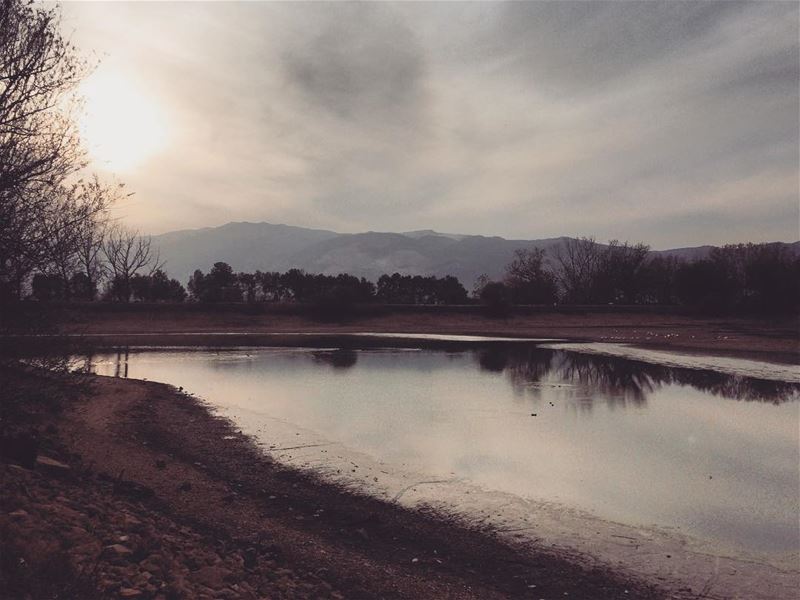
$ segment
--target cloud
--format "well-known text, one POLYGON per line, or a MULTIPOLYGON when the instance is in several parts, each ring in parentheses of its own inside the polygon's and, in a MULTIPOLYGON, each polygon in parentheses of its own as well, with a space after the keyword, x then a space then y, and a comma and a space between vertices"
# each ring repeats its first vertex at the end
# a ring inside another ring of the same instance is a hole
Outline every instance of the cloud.
POLYGON ((171 148, 138 172, 123 175, 139 199, 127 216, 139 226, 154 231, 224 223, 230 220, 267 220, 344 230, 406 230, 427 228, 521 238, 578 234, 649 241, 657 247, 767 239, 797 239, 798 204, 799 122, 798 5, 791 2, 714 2, 365 3, 77 3, 63 8, 80 44, 108 54, 107 67, 136 74, 171 115, 171 148), (692 217, 707 224, 699 232, 692 217))
POLYGON ((423 81, 425 68, 424 53, 418 46, 412 31, 393 11, 382 6, 369 4, 332 3, 314 6, 308 15, 309 32, 305 36, 291 39, 279 56, 288 84, 294 87, 313 105, 351 122, 364 122, 373 128, 397 121, 404 125, 416 126, 424 96, 423 81))
POLYGON ((686 47, 702 39, 723 20, 742 8, 742 3, 724 0, 700 2, 591 2, 587 1, 512 3, 504 4, 494 20, 493 26, 483 38, 483 52, 504 60, 504 66, 518 69, 532 81, 558 93, 579 92, 602 85, 613 85, 671 56, 679 55, 686 47))

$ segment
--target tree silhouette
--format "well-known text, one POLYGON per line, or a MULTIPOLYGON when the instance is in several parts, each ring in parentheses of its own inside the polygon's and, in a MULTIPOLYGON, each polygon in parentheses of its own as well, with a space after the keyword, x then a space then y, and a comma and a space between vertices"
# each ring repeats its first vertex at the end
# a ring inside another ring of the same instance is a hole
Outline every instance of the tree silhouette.
POLYGON ((105 238, 102 249, 110 279, 109 293, 112 298, 125 302, 129 301, 132 293, 131 280, 134 276, 143 273, 149 276, 162 267, 158 252, 152 245, 151 237, 142 236, 139 232, 116 225, 110 229, 105 238))
POLYGON ((213 266, 208 275, 204 275, 202 271, 196 270, 189 282, 189 290, 193 297, 202 302, 240 302, 242 298, 242 292, 238 285, 237 278, 230 265, 224 262, 217 262, 213 266))
POLYGON ((557 286, 555 276, 544 266, 545 251, 538 248, 523 249, 515 250, 514 259, 506 268, 506 276, 505 281, 511 290, 514 303, 519 304, 553 304, 557 299, 557 286))
MULTIPOLYGON (((81 224, 93 211, 92 207, 81 205, 64 185, 66 179, 83 167, 83 156, 74 120, 74 90, 87 69, 73 47, 59 32, 59 9, 17 0, 0 1, 0 297, 21 297, 26 278, 35 268, 43 266, 49 259, 54 237, 81 224)), ((103 207, 95 205, 94 211, 103 207)))

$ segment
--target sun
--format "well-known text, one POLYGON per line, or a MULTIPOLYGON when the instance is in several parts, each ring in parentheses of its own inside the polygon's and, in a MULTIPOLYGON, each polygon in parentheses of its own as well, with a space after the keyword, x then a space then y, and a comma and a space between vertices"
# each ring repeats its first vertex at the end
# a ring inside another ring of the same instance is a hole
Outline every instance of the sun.
POLYGON ((116 72, 98 72, 83 81, 80 91, 85 103, 80 125, 80 131, 91 157, 106 169, 115 172, 124 172, 134 170, 150 158, 164 149, 167 139, 167 123, 158 103, 145 89, 130 78, 116 72))

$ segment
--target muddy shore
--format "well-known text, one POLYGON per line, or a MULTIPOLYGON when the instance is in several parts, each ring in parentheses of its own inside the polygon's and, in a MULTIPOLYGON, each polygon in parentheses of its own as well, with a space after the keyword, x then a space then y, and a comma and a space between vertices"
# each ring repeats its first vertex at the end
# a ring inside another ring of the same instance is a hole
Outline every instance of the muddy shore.
POLYGON ((297 333, 349 334, 363 332, 442 334, 552 338, 581 341, 627 343, 646 348, 746 358, 796 365, 800 359, 800 321, 799 317, 765 318, 704 317, 665 312, 577 312, 568 314, 553 312, 515 315, 505 319, 489 318, 477 312, 425 311, 356 316, 336 322, 316 320, 304 315, 249 311, 246 305, 218 309, 198 307, 187 310, 166 305, 136 307, 126 310, 107 311, 81 308, 69 308, 59 315, 65 333, 83 337, 88 344, 95 346, 148 345, 296 345, 296 340, 283 340, 282 335, 297 333))
POLYGON ((201 402, 163 384, 88 376, 80 392, 57 411, 39 413, 44 460, 30 470, 6 461, 0 467, 0 533, 4 552, 0 583, 11 597, 55 597, 50 593, 14 596, 16 586, 31 586, 33 576, 60 584, 63 597, 102 598, 538 598, 665 598, 655 586, 621 577, 607 569, 582 563, 578 558, 544 548, 510 546, 487 531, 480 531, 422 511, 413 511, 344 490, 272 462, 226 420, 213 416, 201 402))

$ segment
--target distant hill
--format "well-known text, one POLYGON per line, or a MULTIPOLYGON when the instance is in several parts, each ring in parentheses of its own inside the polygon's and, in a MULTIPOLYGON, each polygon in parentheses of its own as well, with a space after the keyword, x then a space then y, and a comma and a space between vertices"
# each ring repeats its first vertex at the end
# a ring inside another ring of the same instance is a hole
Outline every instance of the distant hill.
POLYGON ((708 258, 714 246, 705 245, 703 246, 680 248, 657 251, 652 251, 651 254, 655 254, 663 256, 672 256, 682 260, 692 261, 704 259, 708 258))
POLYGON ((339 236, 336 232, 265 223, 232 222, 219 227, 174 231, 153 238, 161 253, 161 258, 167 262, 166 268, 171 275, 183 282, 187 281, 196 268, 207 272, 214 262, 222 261, 227 262, 237 271, 274 270, 284 270, 294 265, 293 255, 315 244, 339 236))
MULTIPOLYGON (((169 274, 185 283, 196 268, 207 272, 214 262, 225 261, 236 271, 283 271, 297 267, 309 272, 329 274, 348 273, 374 280, 384 273, 435 275, 454 275, 470 290, 477 277, 484 273, 493 278, 501 278, 516 249, 524 247, 536 247, 552 251, 568 237, 531 240, 514 240, 476 235, 448 234, 425 230, 402 233, 372 232, 349 234, 269 223, 232 222, 219 227, 176 231, 153 237, 169 274)), ((712 246, 656 251, 660 255, 673 255, 687 259, 705 258, 712 246)), ((800 253, 800 241, 791 245, 795 252, 800 253)))
MULTIPOLYGON (((655 254, 663 256, 673 256, 683 260, 691 261, 704 259, 708 258, 715 246, 705 245, 703 246, 691 247, 662 250, 651 251, 651 254, 655 254)), ((800 241, 791 243, 777 242, 767 243, 771 246, 781 246, 785 247, 796 256, 800 256, 800 241)))

